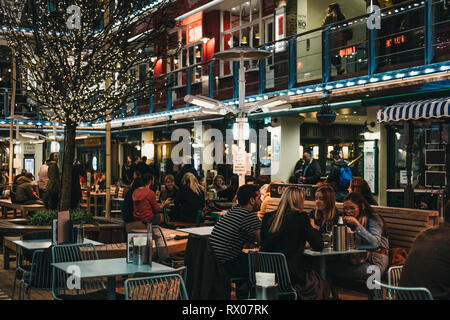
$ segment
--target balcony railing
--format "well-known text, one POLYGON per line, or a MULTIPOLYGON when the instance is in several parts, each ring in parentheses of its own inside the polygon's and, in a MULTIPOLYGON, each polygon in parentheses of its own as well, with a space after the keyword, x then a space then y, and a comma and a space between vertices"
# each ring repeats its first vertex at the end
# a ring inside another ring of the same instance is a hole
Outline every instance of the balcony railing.
MULTIPOLYGON (((316 84, 325 84, 329 82, 365 76, 450 60, 450 8, 445 9, 445 0, 427 0, 407 2, 381 10, 379 30, 373 16, 369 14, 347 20, 335 25, 330 25, 270 43, 263 44, 260 48, 271 51, 272 55, 266 60, 246 62, 246 96, 251 96, 316 84)), ((219 100, 238 101, 238 63, 212 60, 170 73, 171 84, 167 83, 169 99, 163 93, 160 103, 168 110, 186 105, 183 99, 186 94, 201 94, 219 100), (233 71, 231 76, 220 77, 221 63, 233 71)), ((160 107, 152 109, 157 112, 160 107)))

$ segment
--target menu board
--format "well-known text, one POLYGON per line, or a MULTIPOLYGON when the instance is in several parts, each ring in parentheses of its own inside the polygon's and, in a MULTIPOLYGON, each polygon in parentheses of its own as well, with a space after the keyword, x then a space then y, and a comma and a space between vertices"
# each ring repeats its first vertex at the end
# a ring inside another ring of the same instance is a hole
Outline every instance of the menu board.
POLYGON ((364 144, 364 170, 363 172, 364 176, 364 180, 366 180, 373 193, 374 193, 376 189, 375 186, 376 181, 375 172, 375 147, 376 149, 375 141, 365 141, 364 144))

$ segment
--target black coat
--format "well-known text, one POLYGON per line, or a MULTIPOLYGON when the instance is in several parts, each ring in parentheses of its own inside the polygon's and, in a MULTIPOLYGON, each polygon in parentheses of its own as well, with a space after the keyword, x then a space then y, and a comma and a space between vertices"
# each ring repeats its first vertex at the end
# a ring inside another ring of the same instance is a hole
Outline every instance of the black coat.
POLYGON ((193 174, 198 180, 198 174, 194 167, 190 164, 185 164, 177 174, 175 178, 175 184, 180 187, 181 187, 182 183, 182 179, 185 174, 189 172, 193 174))
POLYGON ((311 248, 316 251, 322 251, 323 247, 322 237, 319 231, 313 228, 310 223, 308 214, 303 212, 289 211, 285 213, 284 219, 279 231, 275 233, 270 233, 269 228, 275 216, 276 211, 265 213, 262 223, 261 234, 262 247, 261 245, 261 251, 272 252, 282 252, 286 257, 289 272, 292 283, 304 285, 305 281, 304 260, 303 254, 306 241, 310 244, 311 248))
POLYGON ((176 208, 179 220, 185 222, 196 222, 197 216, 198 211, 203 209, 205 205, 205 196, 203 191, 198 195, 191 190, 188 186, 184 185, 180 189, 177 194, 175 201, 176 208))
MULTIPOLYGON (((313 159, 312 159, 310 164, 307 168, 306 170, 306 174, 304 176, 306 179, 304 183, 307 184, 315 184, 319 182, 322 174, 320 165, 318 161, 313 159)), ((307 166, 305 163, 305 167, 303 169, 307 166)), ((303 175, 303 171, 302 172, 303 175)))

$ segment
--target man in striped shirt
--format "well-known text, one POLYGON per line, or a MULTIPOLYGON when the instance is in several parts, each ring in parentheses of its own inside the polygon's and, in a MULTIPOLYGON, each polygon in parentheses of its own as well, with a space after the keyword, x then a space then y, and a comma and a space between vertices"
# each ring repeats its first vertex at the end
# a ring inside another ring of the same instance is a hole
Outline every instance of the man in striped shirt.
MULTIPOLYGON (((218 263, 222 265, 230 278, 249 278, 248 269, 248 256, 242 250, 247 242, 260 242, 260 235, 261 223, 256 213, 260 209, 261 201, 259 189, 258 185, 242 185, 237 192, 238 205, 231 208, 215 226, 210 237, 210 242, 218 263)), ((242 283, 237 290, 237 299, 246 299, 248 294, 248 282, 242 283)))

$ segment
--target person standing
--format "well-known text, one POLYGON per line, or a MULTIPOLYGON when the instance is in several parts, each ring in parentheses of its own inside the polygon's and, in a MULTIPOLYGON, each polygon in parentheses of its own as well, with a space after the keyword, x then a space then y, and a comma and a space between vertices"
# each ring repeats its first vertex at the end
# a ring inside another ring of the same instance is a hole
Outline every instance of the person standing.
POLYGON ((48 202, 47 187, 49 179, 48 176, 48 164, 50 161, 50 159, 46 159, 42 165, 38 174, 39 181, 38 182, 39 194, 46 207, 48 207, 48 202))
MULTIPOLYGON (((260 243, 261 222, 256 213, 260 209, 261 201, 261 196, 258 185, 244 185, 239 188, 237 194, 238 204, 234 206, 217 222, 212 231, 210 238, 210 243, 218 263, 226 270, 227 274, 230 278, 240 278, 249 279, 249 274, 248 255, 242 251, 246 243, 260 243)), ((244 299, 248 298, 249 282, 246 280, 239 284, 236 291, 236 295, 238 299, 244 299)))
MULTIPOLYGON (((329 36, 330 56, 331 63, 336 67, 338 76, 339 75, 343 74, 345 70, 342 67, 341 58, 339 54, 339 50, 347 45, 347 40, 351 39, 352 35, 351 29, 346 30, 338 31, 331 31, 329 36)), ((322 22, 322 27, 331 24, 336 24, 347 19, 341 11, 340 5, 337 3, 331 3, 328 7, 324 18, 322 22)))
POLYGON ((50 160, 48 164, 48 178, 49 180, 47 186, 48 204, 48 208, 55 211, 58 207, 60 188, 60 174, 58 165, 58 161, 59 157, 57 152, 55 152, 50 154, 50 160))
POLYGON ((333 162, 330 173, 327 178, 327 183, 333 186, 336 192, 336 202, 342 202, 344 198, 348 193, 348 189, 350 185, 350 181, 352 180, 352 173, 346 162, 342 159, 338 151, 336 149, 330 153, 332 158, 333 162))
POLYGON ((304 162, 303 173, 298 179, 299 183, 306 184, 313 184, 311 185, 317 184, 320 180, 322 174, 321 172, 321 168, 319 163, 317 160, 313 159, 312 154, 310 150, 306 150, 303 155, 304 162))
POLYGON ((133 180, 133 174, 134 166, 132 160, 133 159, 129 156, 127 157, 127 161, 122 167, 122 180, 125 185, 131 185, 131 184, 133 180))

